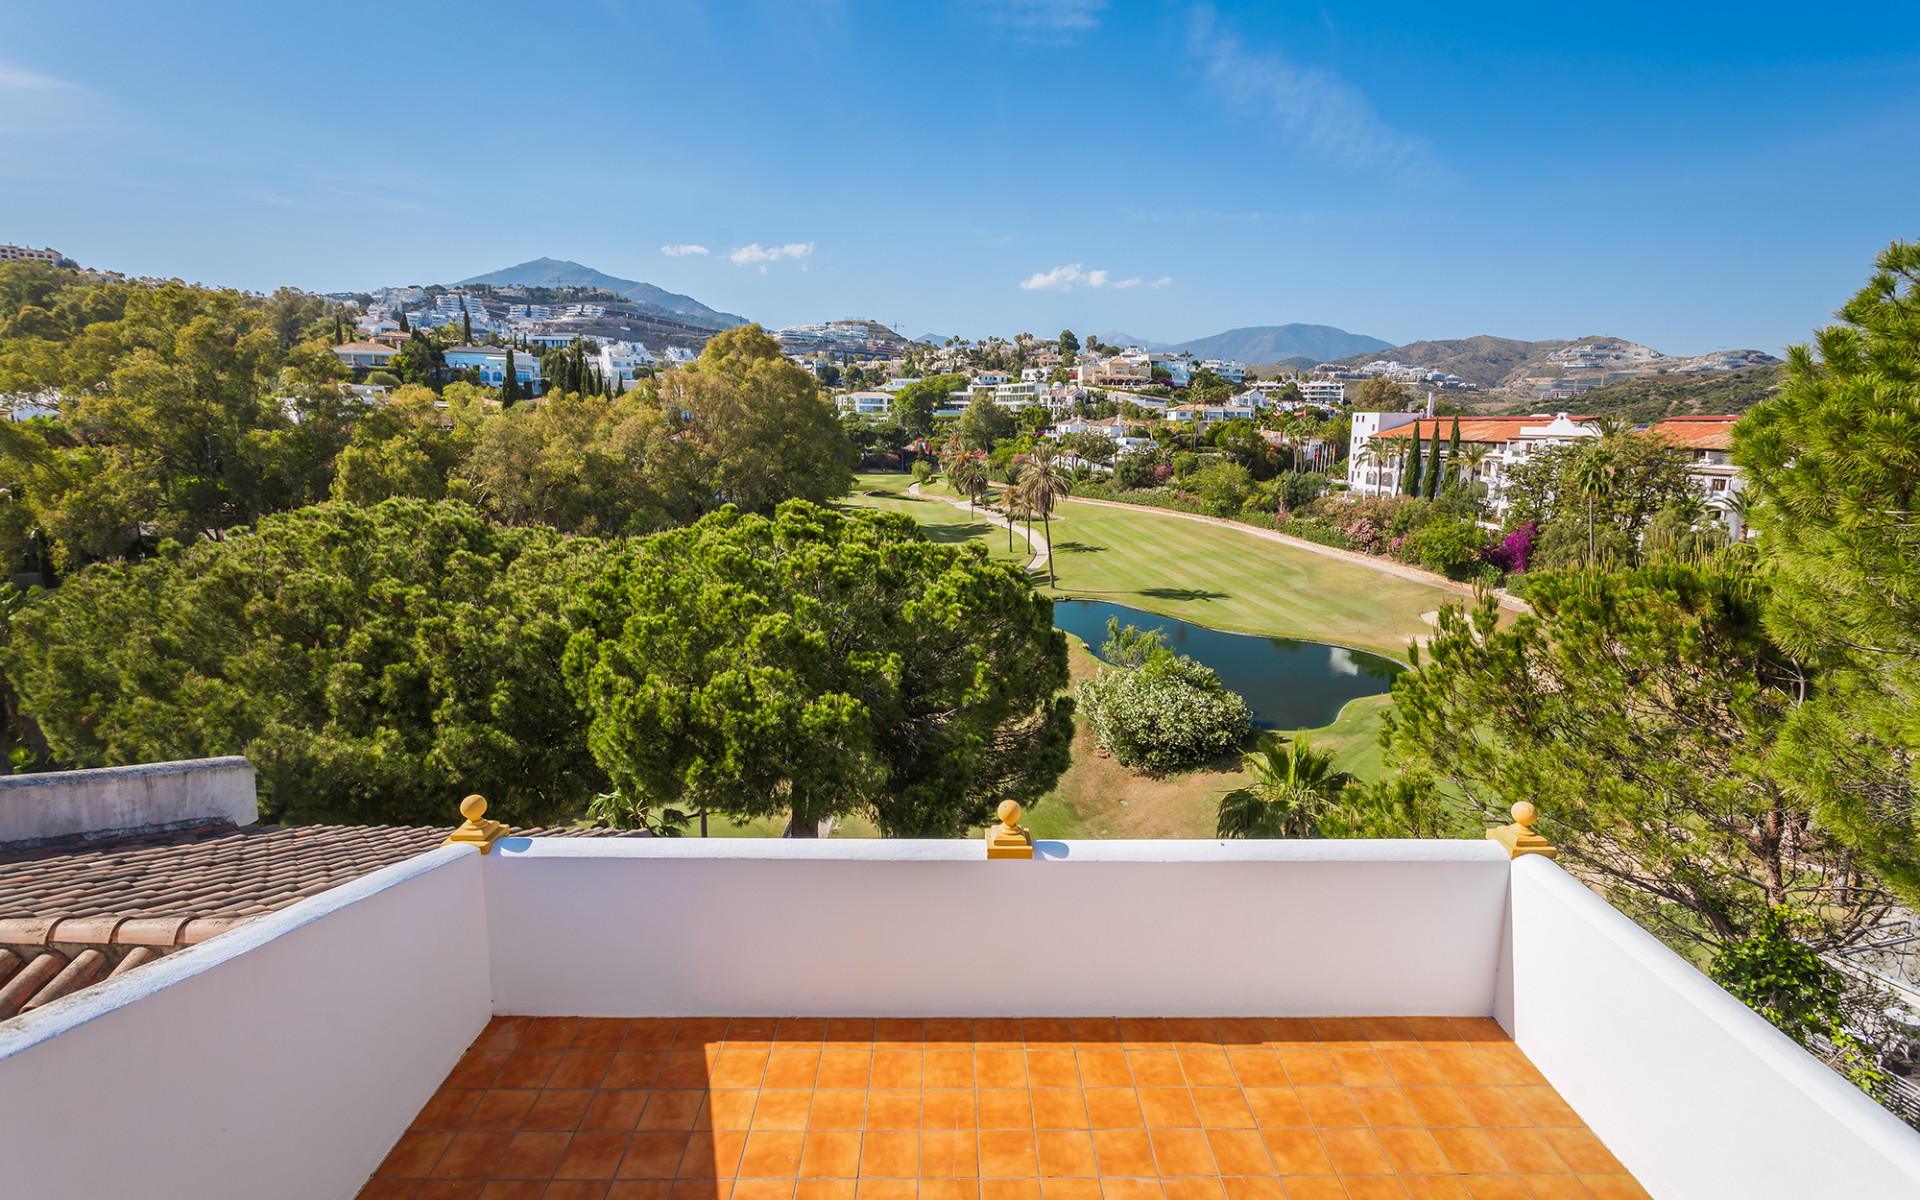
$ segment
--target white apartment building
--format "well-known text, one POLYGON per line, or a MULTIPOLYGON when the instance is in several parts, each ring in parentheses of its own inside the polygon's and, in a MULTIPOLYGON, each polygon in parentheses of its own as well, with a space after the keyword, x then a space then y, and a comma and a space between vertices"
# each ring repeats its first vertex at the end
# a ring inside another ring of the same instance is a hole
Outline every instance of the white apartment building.
MULTIPOLYGON (((509 350, 505 347, 491 346, 458 346, 445 350, 444 357, 448 370, 458 372, 476 369, 484 386, 503 387, 509 350)), ((522 387, 530 391, 538 391, 541 380, 539 360, 535 353, 519 350, 511 352, 515 378, 522 387)))
MULTIPOLYGON (((1433 439, 1450 439, 1455 417, 1431 418, 1411 413, 1355 413, 1350 437, 1349 492, 1360 496, 1388 496, 1397 494, 1416 431, 1424 454, 1429 454, 1433 439)), ((1480 468, 1478 479, 1487 485, 1489 502, 1496 517, 1503 511, 1507 469, 1547 446, 1599 437, 1599 430, 1589 423, 1573 421, 1564 411, 1542 425, 1538 418, 1503 419, 1459 418, 1462 449, 1478 443, 1490 449, 1480 468)))
POLYGON ((1199 364, 1199 369, 1209 370, 1225 379, 1237 384, 1244 382, 1249 369, 1247 365, 1233 360, 1205 360, 1199 364))
POLYGON ((1299 380, 1299 388, 1303 398, 1310 402, 1328 407, 1338 407, 1345 403, 1345 385, 1342 380, 1299 380))
POLYGON ((611 385, 620 380, 630 386, 636 379, 642 377, 640 373, 654 365, 658 361, 641 343, 620 341, 604 344, 596 360, 597 367, 602 377, 611 385))
POLYGON ((859 391, 839 398, 837 402, 841 413, 852 413, 865 417, 884 417, 890 414, 893 395, 885 391, 859 391))
POLYGON ((35 249, 10 245, 0 245, 0 262, 37 262, 53 265, 60 261, 64 256, 52 248, 35 249))

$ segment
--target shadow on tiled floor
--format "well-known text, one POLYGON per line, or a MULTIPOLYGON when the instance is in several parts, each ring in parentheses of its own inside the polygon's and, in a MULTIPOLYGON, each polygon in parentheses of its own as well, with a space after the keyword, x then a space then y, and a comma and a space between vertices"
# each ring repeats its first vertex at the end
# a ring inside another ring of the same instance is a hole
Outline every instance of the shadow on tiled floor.
POLYGON ((490 1200, 1329 1200, 1336 1198, 1645 1198, 1645 1193, 1491 1020, 1412 1018, 1344 1019, 661 1019, 495 1018, 368 1182, 361 1199, 480 1197, 490 1200))

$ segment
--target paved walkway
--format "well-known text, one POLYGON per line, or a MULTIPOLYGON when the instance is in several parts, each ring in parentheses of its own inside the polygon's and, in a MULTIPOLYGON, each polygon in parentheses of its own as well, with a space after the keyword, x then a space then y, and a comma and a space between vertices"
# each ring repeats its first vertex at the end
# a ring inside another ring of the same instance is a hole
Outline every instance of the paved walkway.
MULTIPOLYGON (((1026 565, 1029 573, 1045 573, 1050 556, 1050 544, 1041 532, 1024 530, 1014 521, 1012 530, 1027 541, 1034 556, 1026 565)), ((907 494, 919 498, 942 500, 959 509, 969 510, 973 515, 984 516, 989 523, 1005 527, 1010 523, 1008 519, 983 506, 974 506, 961 501, 930 495, 923 496, 920 490, 920 483, 916 482, 907 487, 907 494)))

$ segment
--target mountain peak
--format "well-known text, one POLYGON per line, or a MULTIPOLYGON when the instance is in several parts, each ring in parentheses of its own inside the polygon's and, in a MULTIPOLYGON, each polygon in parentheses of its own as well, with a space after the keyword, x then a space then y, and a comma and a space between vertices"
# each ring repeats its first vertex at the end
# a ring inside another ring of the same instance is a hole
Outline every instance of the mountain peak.
POLYGON ((689 296, 670 292, 649 283, 612 276, 569 260, 558 260, 544 256, 514 266, 460 280, 456 286, 483 284, 493 286, 586 287, 625 296, 643 308, 652 309, 692 324, 715 328, 726 328, 749 323, 746 317, 715 310, 689 296))

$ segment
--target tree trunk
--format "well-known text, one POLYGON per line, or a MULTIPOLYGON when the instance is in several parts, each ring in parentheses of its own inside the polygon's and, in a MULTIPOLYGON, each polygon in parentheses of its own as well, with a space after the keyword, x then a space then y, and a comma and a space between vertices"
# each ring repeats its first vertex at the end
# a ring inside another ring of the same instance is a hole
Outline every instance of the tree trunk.
POLYGON ((1057 586, 1053 559, 1051 555, 1050 520, 1050 512, 1042 509, 1044 538, 1049 548, 1048 555, 1049 587, 1057 586))
POLYGON ((789 822, 781 837, 798 839, 803 838, 817 839, 819 835, 819 821, 800 819, 799 814, 790 814, 789 822))

